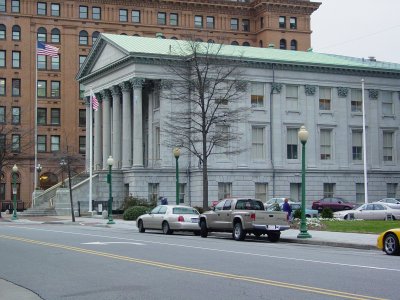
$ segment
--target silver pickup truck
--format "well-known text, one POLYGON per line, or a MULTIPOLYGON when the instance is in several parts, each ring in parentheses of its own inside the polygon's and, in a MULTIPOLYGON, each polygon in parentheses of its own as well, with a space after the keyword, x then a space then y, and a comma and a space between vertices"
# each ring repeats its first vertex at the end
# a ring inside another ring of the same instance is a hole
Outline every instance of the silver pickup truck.
POLYGON ((271 242, 275 242, 279 240, 281 231, 289 229, 290 227, 287 221, 286 212, 276 211, 265 211, 262 201, 248 198, 228 198, 220 201, 211 211, 207 211, 200 215, 199 219, 200 233, 201 237, 207 237, 208 232, 231 232, 234 239, 239 241, 244 240, 246 235, 251 233, 258 237, 263 234, 266 234, 271 242))

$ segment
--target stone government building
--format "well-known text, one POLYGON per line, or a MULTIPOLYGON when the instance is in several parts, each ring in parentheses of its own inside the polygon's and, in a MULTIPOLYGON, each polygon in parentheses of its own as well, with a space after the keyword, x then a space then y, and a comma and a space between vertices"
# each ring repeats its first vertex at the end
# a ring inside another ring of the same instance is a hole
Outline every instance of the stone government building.
MULTIPOLYGON (((383 197, 399 195, 400 170, 399 158, 400 64, 310 52, 286 51, 275 49, 224 45, 220 59, 227 61, 241 58, 245 65, 244 70, 248 89, 242 100, 251 112, 247 122, 239 125, 245 134, 240 143, 247 147, 248 151, 222 159, 211 156, 209 160, 209 202, 229 195, 242 196, 253 196, 265 200, 273 196, 288 196, 299 200, 301 188, 301 148, 297 136, 298 129, 304 124, 310 133, 307 145, 307 204, 326 195, 342 196, 351 201, 364 202, 362 146, 362 101, 361 80, 365 79, 365 107, 367 135, 367 157, 370 201, 377 200, 383 197)), ((102 103, 99 110, 94 113, 94 165, 98 172, 94 192, 97 199, 107 200, 108 196, 106 181, 106 159, 111 154, 116 161, 113 172, 114 206, 128 194, 149 199, 160 196, 166 196, 171 200, 175 199, 175 162, 171 148, 165 146, 167 137, 163 133, 166 115, 170 114, 173 106, 165 95, 168 91, 168 85, 163 85, 163 81, 175 80, 166 70, 164 66, 171 57, 171 49, 186 42, 181 41, 107 34, 101 34, 79 72, 77 79, 85 88, 85 95, 89 95, 90 85, 102 103)), ((201 172, 196 161, 188 155, 182 155, 180 162, 181 199, 187 204, 198 205, 202 203, 201 172)))

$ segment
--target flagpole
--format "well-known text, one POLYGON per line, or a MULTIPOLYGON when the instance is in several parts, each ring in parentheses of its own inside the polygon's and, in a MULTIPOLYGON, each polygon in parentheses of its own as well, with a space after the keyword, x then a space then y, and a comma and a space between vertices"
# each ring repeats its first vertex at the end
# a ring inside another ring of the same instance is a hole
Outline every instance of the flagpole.
POLYGON ((92 212, 92 189, 93 163, 93 151, 92 147, 93 143, 93 91, 91 86, 90 89, 90 95, 89 100, 90 98, 89 111, 89 120, 86 121, 89 122, 90 126, 89 131, 89 182, 89 212, 92 212))
POLYGON ((35 191, 36 191, 37 184, 38 180, 37 163, 37 130, 38 132, 37 123, 37 107, 38 105, 37 101, 38 101, 37 97, 38 89, 37 85, 38 71, 37 63, 38 51, 38 42, 36 37, 35 50, 36 55, 35 62, 35 98, 34 125, 34 187, 33 192, 34 190, 32 202, 32 207, 34 207, 36 195, 35 191))
POLYGON ((363 156, 364 176, 364 193, 365 203, 368 203, 368 190, 367 171, 367 167, 366 146, 366 130, 365 109, 365 98, 364 83, 364 79, 361 80, 362 90, 362 116, 363 130, 363 134, 362 139, 363 139, 362 143, 363 147, 363 156))

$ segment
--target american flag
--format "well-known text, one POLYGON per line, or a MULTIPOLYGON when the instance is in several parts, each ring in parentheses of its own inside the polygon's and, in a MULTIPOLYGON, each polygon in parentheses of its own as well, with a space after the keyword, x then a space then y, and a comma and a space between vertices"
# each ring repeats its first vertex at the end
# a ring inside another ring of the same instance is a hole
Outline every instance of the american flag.
POLYGON ((90 97, 92 102, 92 106, 93 110, 97 111, 99 107, 99 103, 98 100, 95 95, 92 89, 90 92, 90 97))
POLYGON ((53 57, 57 57, 58 55, 59 48, 49 45, 39 41, 37 41, 37 54, 40 55, 44 55, 53 57))

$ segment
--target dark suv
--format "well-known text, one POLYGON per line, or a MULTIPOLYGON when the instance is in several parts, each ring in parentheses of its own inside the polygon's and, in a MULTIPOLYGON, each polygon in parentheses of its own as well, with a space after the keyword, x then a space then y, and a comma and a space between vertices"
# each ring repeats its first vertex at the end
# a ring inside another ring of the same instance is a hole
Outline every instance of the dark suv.
POLYGON ((355 208, 357 204, 348 202, 344 199, 339 197, 326 197, 316 201, 314 201, 312 205, 312 209, 316 209, 320 212, 325 208, 329 208, 333 211, 349 210, 355 208))

